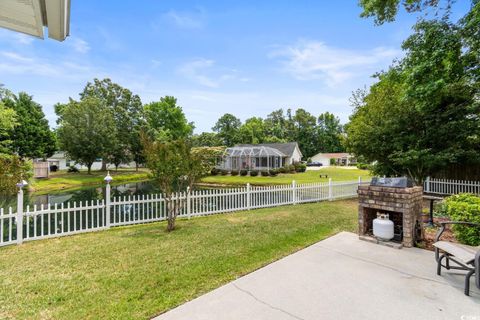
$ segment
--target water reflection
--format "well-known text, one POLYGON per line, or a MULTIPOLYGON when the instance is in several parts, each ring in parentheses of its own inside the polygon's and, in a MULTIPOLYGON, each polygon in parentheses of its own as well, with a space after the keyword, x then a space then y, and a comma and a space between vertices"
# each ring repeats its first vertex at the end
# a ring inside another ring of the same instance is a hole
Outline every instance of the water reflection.
MULTIPOLYGON (((105 186, 100 187, 89 187, 71 191, 57 192, 49 194, 39 195, 32 193, 25 192, 24 199, 24 206, 28 205, 32 206, 36 205, 39 206, 49 204, 58 204, 70 202, 80 202, 102 200, 105 193, 105 186)), ((146 181, 144 182, 130 183, 112 186, 111 193, 112 197, 128 196, 158 193, 160 192, 159 188, 150 181, 146 181)), ((0 208, 6 208, 11 207, 15 212, 16 208, 16 196, 11 197, 0 197, 0 208)))

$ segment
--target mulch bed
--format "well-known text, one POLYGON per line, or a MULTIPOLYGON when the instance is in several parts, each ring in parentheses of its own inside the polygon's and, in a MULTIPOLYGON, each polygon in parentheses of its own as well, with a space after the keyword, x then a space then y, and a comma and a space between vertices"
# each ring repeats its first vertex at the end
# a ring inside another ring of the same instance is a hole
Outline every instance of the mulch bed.
MULTIPOLYGON (((440 227, 439 223, 445 221, 449 221, 449 218, 443 217, 434 217, 434 227, 428 227, 424 229, 424 236, 423 247, 428 250, 433 250, 434 249, 433 244, 435 242, 435 238, 436 234, 440 228, 440 227)), ((442 235, 441 240, 444 241, 457 242, 453 233, 450 227, 450 226, 447 225, 446 229, 442 235)))

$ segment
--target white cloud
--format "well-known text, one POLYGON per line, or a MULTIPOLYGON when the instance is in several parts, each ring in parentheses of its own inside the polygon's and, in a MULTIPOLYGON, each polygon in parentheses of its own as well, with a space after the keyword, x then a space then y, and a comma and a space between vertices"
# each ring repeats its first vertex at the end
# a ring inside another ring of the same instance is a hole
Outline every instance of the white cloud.
POLYGON ((48 60, 29 55, 25 55, 10 51, 0 51, 0 56, 4 57, 0 61, 0 74, 20 75, 33 76, 31 75, 46 77, 53 79, 75 79, 94 76, 96 73, 91 66, 67 60, 56 60, 54 59, 48 60))
POLYGON ((204 86, 215 88, 219 86, 219 82, 212 79, 207 76, 203 73, 206 69, 208 69, 214 65, 214 61, 206 59, 197 59, 192 61, 185 64, 181 67, 179 69, 180 74, 193 81, 204 86))
POLYGON ((18 44, 27 45, 31 44, 34 40, 34 38, 35 37, 20 33, 15 33, 14 37, 16 41, 18 44))
POLYGON ((213 60, 206 59, 200 58, 202 59, 197 59, 187 63, 182 66, 178 69, 179 73, 185 77, 201 85, 208 87, 215 88, 219 86, 220 82, 219 80, 216 80, 205 75, 205 71, 211 68, 214 64, 213 60))
POLYGON ((298 80, 323 80, 327 85, 332 86, 336 85, 353 78, 358 75, 364 76, 366 72, 371 72, 391 63, 392 59, 399 56, 401 52, 392 48, 379 47, 372 50, 363 51, 338 48, 329 46, 322 42, 318 41, 310 41, 302 40, 293 45, 280 47, 269 54, 270 58, 279 58, 283 65, 283 70, 290 74, 298 80))
POLYGON ((35 37, 21 33, 8 30, 4 29, 0 29, 0 40, 2 40, 10 43, 16 45, 30 45, 35 39, 35 37))
POLYGON ((151 62, 153 68, 157 68, 162 65, 162 61, 156 59, 152 59, 151 62))
POLYGON ((191 12, 181 12, 174 10, 170 10, 162 16, 168 21, 172 23, 176 26, 180 28, 187 29, 200 29, 204 27, 206 20, 206 15, 205 10, 201 9, 191 12))
POLYGON ((76 37, 77 38, 72 38, 68 39, 68 42, 71 47, 77 52, 84 54, 88 52, 90 49, 90 47, 88 43, 84 40, 80 38, 76 37))
POLYGON ((177 69, 177 72, 184 77, 200 85, 211 88, 217 88, 228 81, 247 82, 251 79, 240 76, 240 71, 237 70, 216 65, 214 60, 202 58, 198 58, 184 64, 177 69))

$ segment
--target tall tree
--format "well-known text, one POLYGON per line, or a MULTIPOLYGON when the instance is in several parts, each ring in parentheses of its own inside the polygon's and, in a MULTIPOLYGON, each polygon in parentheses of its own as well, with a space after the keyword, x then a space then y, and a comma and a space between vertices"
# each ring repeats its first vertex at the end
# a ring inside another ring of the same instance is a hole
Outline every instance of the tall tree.
POLYGON ((150 136, 158 140, 175 140, 188 138, 192 135, 194 127, 193 123, 189 122, 188 121, 181 107, 177 105, 177 99, 172 96, 165 96, 160 99, 160 101, 150 103, 144 106, 144 110, 147 124, 147 130, 150 136))
POLYGON ((294 141, 298 142, 300 148, 302 152, 305 157, 311 157, 317 153, 318 143, 316 125, 317 119, 311 114, 305 110, 299 107, 296 111, 291 121, 293 122, 295 133, 295 137, 294 141))
POLYGON ((203 132, 200 134, 196 134, 192 136, 192 145, 195 147, 214 147, 223 145, 221 140, 216 133, 212 132, 203 132))
POLYGON ((31 96, 21 91, 18 96, 10 95, 3 99, 3 102, 6 107, 14 110, 16 115, 17 125, 9 131, 8 135, 11 142, 9 146, 11 152, 17 154, 23 158, 35 158, 52 156, 56 149, 56 141, 55 136, 51 130, 40 105, 34 101, 31 96))
POLYGON ((402 61, 379 76, 379 81, 370 88, 362 103, 358 103, 347 129, 349 149, 358 155, 365 157, 367 161, 377 161, 376 171, 385 174, 407 174, 421 184, 425 177, 449 165, 459 163, 479 163, 480 139, 480 104, 478 100, 478 86, 468 74, 467 62, 462 47, 461 34, 456 26, 444 20, 438 21, 420 21, 415 27, 415 33, 406 40, 403 45, 406 55, 402 61))
POLYGON ((14 109, 6 108, 4 104, 0 100, 0 153, 7 153, 9 149, 8 148, 12 141, 10 140, 9 133, 15 126, 17 124, 16 119, 16 115, 14 109))
POLYGON ((343 128, 338 117, 331 113, 327 112, 321 114, 318 118, 317 125, 317 134, 318 138, 317 152, 340 152, 344 151, 344 147, 342 144, 342 136, 343 128))
POLYGON ((142 161, 142 151, 140 137, 140 131, 145 123, 142 104, 140 97, 129 90, 117 84, 107 78, 102 80, 96 79, 92 82, 88 82, 80 96, 82 100, 88 98, 96 98, 100 100, 104 106, 110 109, 115 125, 115 131, 112 143, 109 149, 105 149, 103 170, 107 162, 112 162, 117 168, 119 164, 128 162, 134 160, 137 164, 142 161))
POLYGON ((238 138, 241 143, 250 144, 254 144, 263 143, 265 140, 265 131, 263 119, 259 117, 253 117, 246 120, 244 124, 239 128, 238 134, 238 138))
POLYGON ((86 97, 79 101, 70 100, 69 103, 56 110, 61 110, 59 117, 59 126, 57 132, 61 147, 71 159, 87 167, 90 174, 92 164, 109 150, 111 150, 112 144, 115 143, 115 122, 113 117, 111 108, 104 105, 104 101, 93 97, 86 97))
POLYGON ((212 129, 212 130, 218 133, 218 135, 222 140, 224 146, 230 147, 238 142, 238 136, 239 130, 241 126, 241 122, 238 118, 231 114, 227 113, 220 117, 212 129))
POLYGON ((287 121, 285 117, 283 109, 279 109, 272 112, 268 115, 264 121, 264 125, 267 137, 266 140, 273 140, 284 141, 288 140, 287 137, 287 121))
MULTIPOLYGON (((400 7, 402 5, 407 12, 417 12, 426 10, 430 8, 436 9, 438 11, 440 8, 439 4, 443 2, 442 9, 444 17, 448 17, 452 3, 456 0, 443 0, 445 1, 437 0, 360 0, 359 3, 363 10, 360 17, 374 17, 375 24, 380 25, 386 22, 390 22, 394 21, 400 7)), ((472 0, 473 3, 478 2, 477 0, 472 0)))

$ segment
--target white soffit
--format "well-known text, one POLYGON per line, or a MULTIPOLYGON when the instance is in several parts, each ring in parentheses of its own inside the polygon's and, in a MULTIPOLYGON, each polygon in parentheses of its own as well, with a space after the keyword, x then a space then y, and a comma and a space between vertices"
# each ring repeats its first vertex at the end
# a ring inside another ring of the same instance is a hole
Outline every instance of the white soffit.
POLYGON ((11 30, 21 32, 41 38, 43 38, 43 21, 40 0, 0 0, 0 26, 11 30))
POLYGON ((0 0, 0 27, 2 27, 34 36, 44 39, 43 27, 48 27, 48 37, 62 42, 69 35, 70 13, 70 0, 0 0))

